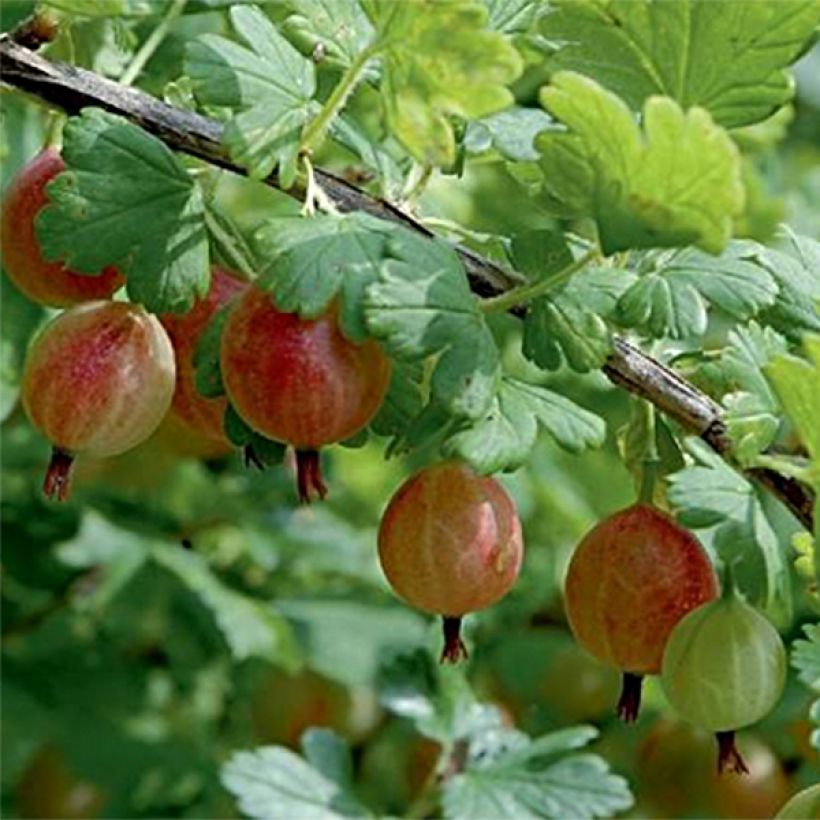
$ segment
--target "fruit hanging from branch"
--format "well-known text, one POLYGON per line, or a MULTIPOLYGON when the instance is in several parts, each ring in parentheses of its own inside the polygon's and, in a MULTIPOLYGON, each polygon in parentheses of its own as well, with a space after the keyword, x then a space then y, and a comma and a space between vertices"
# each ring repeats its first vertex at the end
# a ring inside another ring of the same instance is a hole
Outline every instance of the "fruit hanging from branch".
POLYGON ((23 405, 31 422, 54 445, 43 488, 47 497, 65 501, 69 494, 70 471, 75 456, 80 452, 99 457, 118 455, 144 441, 157 427, 170 406, 174 390, 175 366, 172 344, 158 319, 138 306, 122 302, 96 301, 74 307, 53 319, 34 340, 25 363, 22 390, 23 405))
POLYGON ((226 271, 214 266, 211 271, 211 283, 207 296, 197 302, 191 310, 184 315, 168 314, 161 315, 161 321, 173 345, 176 361, 176 385, 169 417, 170 425, 190 431, 191 437, 204 439, 206 444, 210 442, 213 452, 227 452, 232 448, 224 432, 223 421, 228 401, 224 396, 211 398, 202 395, 197 388, 194 355, 201 336, 216 312, 228 303, 241 292, 245 285, 226 271))
POLYGON ((63 263, 44 259, 35 232, 35 218, 48 202, 45 186, 64 169, 65 165, 58 151, 54 149, 46 149, 29 162, 9 183, 2 202, 2 241, 4 269, 19 290, 35 302, 52 307, 66 307, 86 301, 109 298, 124 282, 124 278, 115 267, 107 267, 98 275, 84 275, 68 269, 63 263))
POLYGON ((355 344, 344 337, 337 322, 335 307, 313 321, 279 311, 265 291, 251 287, 241 296, 227 319, 221 342, 221 372, 228 398, 243 421, 254 430, 270 439, 291 445, 296 452, 299 498, 306 503, 314 493, 323 499, 327 490, 321 475, 318 451, 321 447, 348 439, 363 430, 381 406, 389 384, 391 365, 375 341, 355 344))
POLYGON ((379 558, 385 575, 398 595, 417 608, 443 617, 444 645, 441 661, 455 662, 468 654, 460 634, 461 619, 468 613, 483 609, 497 602, 509 591, 519 574, 523 556, 523 537, 515 504, 502 486, 493 478, 480 476, 468 467, 456 462, 444 462, 422 470, 409 478, 394 495, 382 517, 378 537, 379 558))
POLYGON ((786 654, 779 634, 766 618, 742 599, 729 582, 722 597, 690 612, 672 631, 664 653, 661 680, 664 691, 671 705, 689 722, 715 733, 718 744, 718 771, 748 772, 747 767, 735 745, 734 731, 759 721, 776 705, 784 689, 786 672, 786 654))
POLYGON ((708 556, 693 534, 680 526, 669 516, 647 504, 639 503, 618 512, 599 523, 584 537, 572 556, 565 583, 565 604, 570 626, 577 640, 596 658, 623 671, 622 693, 617 707, 618 715, 628 723, 638 717, 643 675, 660 673, 664 647, 673 628, 689 611, 716 597, 718 590, 717 578, 708 556))

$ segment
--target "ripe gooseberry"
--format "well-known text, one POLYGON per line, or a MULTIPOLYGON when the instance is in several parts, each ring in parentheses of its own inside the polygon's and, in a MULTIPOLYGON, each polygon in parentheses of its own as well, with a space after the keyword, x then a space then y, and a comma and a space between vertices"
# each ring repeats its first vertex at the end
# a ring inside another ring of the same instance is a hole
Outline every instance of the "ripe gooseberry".
POLYGON ((768 713, 778 701, 785 685, 786 655, 780 635, 765 617, 739 597, 730 584, 727 591, 721 598, 703 605, 686 615, 672 631, 664 653, 661 683, 668 700, 680 715, 692 723, 715 733, 718 743, 718 771, 732 770, 738 773, 749 772, 733 741, 735 730, 756 722, 768 713))
POLYGON ((98 301, 75 306, 56 317, 42 329, 29 349, 24 369, 22 388, 23 406, 32 424, 53 443, 52 456, 43 487, 46 496, 63 501, 68 497, 70 472, 75 454, 84 452, 97 457, 112 456, 125 452, 146 439, 157 427, 170 406, 175 377, 173 348, 159 320, 138 306, 123 302, 98 301))
POLYGON ((42 256, 35 232, 35 217, 48 202, 45 186, 64 169, 65 165, 59 153, 54 149, 47 149, 32 160, 11 180, 4 195, 2 205, 2 241, 4 269, 18 289, 35 302, 54 307, 66 307, 85 301, 108 298, 123 284, 124 279, 116 268, 107 267, 98 275, 83 275, 70 270, 59 262, 48 262, 42 256))
POLYGON ((586 535, 573 553, 565 583, 565 605, 570 627, 577 640, 595 657, 623 672, 622 692, 617 708, 618 715, 627 722, 636 720, 639 710, 643 675, 660 673, 664 647, 672 628, 686 613, 717 595, 717 579, 707 554, 692 533, 681 527, 669 516, 646 504, 638 503, 603 520, 586 535))
POLYGON ((445 642, 441 660, 455 662, 467 654, 460 633, 461 619, 465 614, 488 607, 506 595, 518 576, 523 556, 523 538, 515 504, 500 484, 494 478, 479 476, 467 466, 454 462, 444 462, 422 470, 410 477, 393 496, 382 518, 378 535, 378 547, 381 566, 393 589, 410 604, 424 611, 442 615, 445 642))
POLYGON ((211 271, 211 283, 207 296, 197 302, 191 310, 184 315, 164 314, 160 319, 173 345, 176 361, 176 384, 170 414, 172 426, 186 428, 197 437, 206 439, 216 452, 226 452, 231 448, 222 424, 228 402, 225 397, 209 398, 202 395, 197 389, 194 355, 201 336, 215 313, 237 295, 246 286, 221 268, 213 267, 211 271))
POLYGON ((308 502, 312 491, 324 498, 327 490, 321 476, 318 452, 320 447, 350 438, 364 428, 378 411, 389 385, 390 363, 374 340, 355 345, 343 336, 337 322, 335 307, 313 321, 302 319, 297 315, 278 311, 268 293, 251 286, 238 300, 227 319, 221 341, 221 371, 228 398, 238 414, 252 429, 273 440, 292 445, 296 452, 298 493, 301 501, 308 502))

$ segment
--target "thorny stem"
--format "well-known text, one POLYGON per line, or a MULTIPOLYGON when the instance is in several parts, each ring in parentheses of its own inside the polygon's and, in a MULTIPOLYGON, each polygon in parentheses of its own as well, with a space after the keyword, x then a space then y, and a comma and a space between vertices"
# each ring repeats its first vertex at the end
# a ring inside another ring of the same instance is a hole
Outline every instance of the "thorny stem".
POLYGON ((173 24, 182 13, 188 0, 171 0, 162 19, 142 45, 122 74, 119 81, 122 85, 130 86, 139 75, 162 42, 173 24))
POLYGON ((338 83, 315 118, 308 123, 302 135, 300 148, 303 153, 312 153, 324 137, 326 131, 335 116, 339 113, 346 103, 348 98, 355 88, 367 63, 379 50, 374 46, 370 46, 358 54, 338 83))
POLYGON ((625 672, 622 677, 622 689, 619 701, 617 705, 617 714, 620 719, 627 723, 634 722, 637 718, 639 713, 641 700, 643 676, 638 674, 625 672))
POLYGON ((496 312, 504 312, 528 303, 552 290, 569 279, 572 275, 584 267, 598 255, 597 250, 590 250, 559 271, 544 279, 513 288, 498 296, 480 301, 480 309, 485 313, 496 312))

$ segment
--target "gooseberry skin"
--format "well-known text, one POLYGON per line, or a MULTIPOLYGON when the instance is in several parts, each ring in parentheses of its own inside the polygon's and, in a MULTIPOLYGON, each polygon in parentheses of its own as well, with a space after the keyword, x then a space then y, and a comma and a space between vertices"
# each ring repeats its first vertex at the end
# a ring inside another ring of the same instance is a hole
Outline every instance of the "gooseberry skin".
POLYGON ((323 496, 325 489, 319 470, 317 451, 323 446, 348 439, 363 429, 379 410, 389 385, 391 367, 389 361, 373 339, 356 345, 343 336, 337 322, 335 307, 314 320, 301 319, 298 315, 278 311, 269 294, 251 286, 237 301, 226 322, 221 341, 221 373, 229 400, 240 417, 253 429, 269 439, 292 445, 297 452, 300 498, 307 502, 310 489, 323 496))
POLYGON ((4 269, 17 288, 35 302, 52 307, 66 307, 86 301, 109 298, 123 283, 125 279, 115 267, 107 267, 98 275, 82 275, 72 271, 59 262, 48 262, 42 256, 35 232, 35 217, 48 202, 45 186, 66 167, 56 149, 46 149, 25 166, 11 181, 3 197, 1 227, 4 269))
POLYGON ((183 315, 163 314, 160 319, 173 345, 176 361, 176 384, 170 414, 173 426, 181 426, 213 443, 212 449, 216 452, 224 452, 231 448, 224 431, 223 422, 227 404, 226 397, 207 398, 197 390, 194 357, 200 338, 215 313, 240 293, 246 285, 218 266, 211 269, 211 283, 207 296, 197 302, 190 311, 183 315))
POLYGON ((820 817, 820 784, 816 784, 803 790, 794 795, 783 805, 775 816, 775 820, 812 820, 820 817))
POLYGON ((637 503, 599 522, 581 541, 572 556, 565 581, 565 607, 571 630, 580 644, 599 660, 624 672, 624 690, 617 712, 626 721, 635 720, 639 711, 641 675, 660 673, 664 647, 674 626, 687 612, 716 597, 718 590, 717 578, 708 556, 693 534, 678 525, 671 517, 649 505, 637 503))
POLYGON ((383 515, 378 534, 378 548, 381 565, 387 579, 398 595, 417 609, 444 616, 445 646, 442 660, 456 661, 465 652, 459 636, 459 621, 465 614, 486 608, 501 599, 513 585, 519 573, 523 557, 523 537, 515 504, 500 484, 493 478, 480 476, 465 465, 450 460, 416 472, 395 493, 383 515))
POLYGON ((125 302, 96 301, 76 306, 57 316, 41 330, 28 352, 23 375, 22 403, 31 423, 53 443, 54 453, 44 487, 46 494, 64 500, 68 494, 68 473, 74 455, 81 452, 98 457, 112 456, 125 452, 145 440, 159 425, 171 404, 175 378, 175 366, 173 348, 159 320, 139 307, 125 302))
POLYGON ((738 772, 746 771, 745 765, 733 745, 733 732, 760 720, 776 705, 783 691, 786 675, 786 653, 779 634, 766 618, 732 591, 718 600, 706 604, 689 613, 672 631, 664 653, 661 681, 667 699, 680 715, 694 724, 716 733, 719 744, 718 770, 730 768, 738 772))

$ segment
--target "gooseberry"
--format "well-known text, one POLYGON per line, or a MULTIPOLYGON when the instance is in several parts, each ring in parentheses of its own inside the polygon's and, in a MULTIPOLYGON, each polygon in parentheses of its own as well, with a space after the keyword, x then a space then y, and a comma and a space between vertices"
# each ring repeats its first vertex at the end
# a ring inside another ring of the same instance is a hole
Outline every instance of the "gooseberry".
POLYGON ((2 202, 2 232, 3 268, 18 289, 35 302, 54 307, 67 307, 85 301, 109 298, 125 281, 117 268, 107 267, 98 275, 83 275, 70 270, 60 262, 49 262, 43 258, 35 232, 35 217, 49 201, 45 189, 48 182, 64 170, 65 164, 56 149, 46 149, 24 167, 9 183, 2 202))
POLYGON ((221 368, 224 385, 232 406, 249 427, 270 439, 292 445, 296 452, 299 499, 308 502, 312 492, 324 498, 326 490, 321 474, 318 452, 320 447, 350 438, 363 429, 376 414, 387 391, 391 370, 389 361, 373 339, 356 345, 344 337, 337 322, 335 307, 312 321, 278 311, 269 294, 251 286, 238 300, 227 319, 221 341, 221 368))
POLYGON ((117 455, 130 449, 146 439, 157 427, 170 406, 175 377, 173 348, 159 320, 136 305, 123 302, 96 301, 76 306, 59 315, 43 328, 29 349, 24 369, 22 389, 23 406, 32 424, 53 443, 52 456, 43 487, 46 496, 63 501, 68 497, 70 472, 74 457, 79 451, 98 457, 117 455))
POLYGON ((214 451, 224 451, 231 446, 222 427, 227 403, 226 397, 207 398, 197 390, 194 355, 201 336, 215 313, 237 295, 244 288, 244 284, 219 267, 212 267, 211 282, 207 296, 197 302, 191 310, 184 315, 166 314, 160 318, 173 346, 176 360, 176 384, 170 414, 174 426, 186 428, 197 438, 203 438, 212 442, 214 451))
POLYGON ((639 710, 643 675, 660 673, 664 646, 673 627, 686 613, 717 595, 717 579, 707 554, 692 533, 681 527, 668 515, 646 504, 638 503, 603 520, 586 535, 573 553, 565 583, 565 604, 570 627, 577 640, 595 657, 623 672, 622 692, 617 709, 619 716, 627 722, 636 720, 639 710))
POLYGON ((673 629, 664 653, 661 680, 667 699, 680 715, 692 723, 715 733, 718 743, 718 771, 732 770, 742 774, 748 770, 734 742, 735 730, 756 722, 768 713, 778 701, 785 683, 786 655, 780 635, 766 618, 747 603, 731 587, 720 599, 704 604, 686 615, 673 629))
POLYGON ((442 661, 455 662, 467 654, 460 633, 461 619, 465 614, 488 607, 506 594, 517 578, 523 558, 523 538, 515 504, 504 489, 495 479, 478 475, 466 465, 448 461, 422 470, 410 477, 393 496, 382 518, 378 535, 378 550, 383 571, 396 593, 418 609, 443 616, 444 644, 442 661))
POLYGON ((803 790, 796 794, 783 805, 775 816, 775 820, 815 820, 820 817, 820 783, 803 790))

